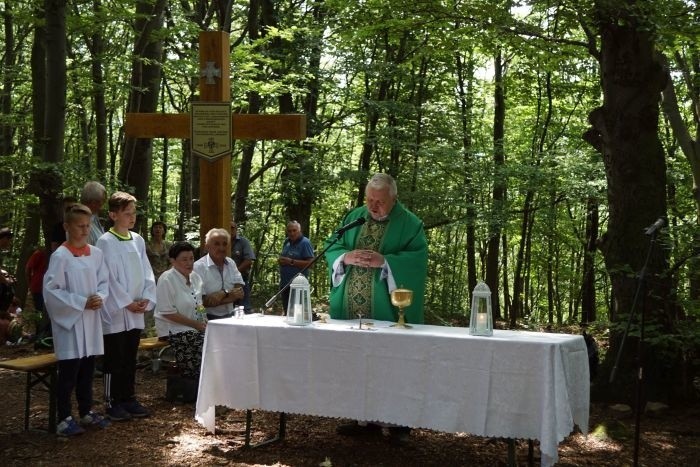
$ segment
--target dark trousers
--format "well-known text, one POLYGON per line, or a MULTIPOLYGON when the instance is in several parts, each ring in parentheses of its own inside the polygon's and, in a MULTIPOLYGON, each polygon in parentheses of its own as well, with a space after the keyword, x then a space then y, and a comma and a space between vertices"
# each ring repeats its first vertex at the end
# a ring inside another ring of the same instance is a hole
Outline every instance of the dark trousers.
POLYGON ((32 296, 35 310, 40 314, 40 320, 36 328, 36 338, 41 339, 52 335, 51 322, 47 312, 44 306, 43 293, 32 293, 32 296))
POLYGON ((141 333, 142 329, 132 329, 128 331, 104 335, 103 377, 104 381, 105 400, 109 406, 135 400, 135 384, 136 362, 141 333))
POLYGON ((290 288, 288 287, 284 289, 284 290, 281 294, 283 306, 283 316, 287 314, 288 302, 289 302, 290 294, 290 288))
POLYGON ((72 414, 71 399, 74 388, 78 405, 79 415, 81 418, 88 413, 92 407, 93 395, 92 386, 93 382, 94 362, 94 356, 75 359, 59 360, 57 365, 58 373, 56 391, 58 415, 60 422, 72 414))

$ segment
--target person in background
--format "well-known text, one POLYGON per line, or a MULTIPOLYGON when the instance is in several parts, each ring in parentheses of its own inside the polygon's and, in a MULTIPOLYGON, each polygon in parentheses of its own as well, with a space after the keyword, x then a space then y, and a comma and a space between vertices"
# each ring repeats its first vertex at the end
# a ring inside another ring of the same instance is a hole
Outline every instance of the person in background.
MULTIPOLYGON (((12 242, 13 234, 10 228, 6 227, 2 227, 4 228, 0 228, 0 252, 6 251, 10 249, 12 242)), ((0 253, 0 267, 2 267, 3 263, 2 259, 4 259, 0 253)), ((0 284, 3 280, 0 276, 0 284)))
MULTIPOLYGON (((378 173, 368 181, 365 191, 366 204, 347 213, 341 225, 346 225, 361 218, 365 220, 361 227, 348 230, 340 239, 325 250, 332 287, 330 294, 330 315, 336 319, 353 319, 359 314, 376 320, 396 321, 390 294, 395 288, 406 288, 413 291, 413 302, 406 310, 405 319, 411 323, 424 323, 423 302, 427 271, 428 249, 422 221, 397 201, 397 188, 394 179, 390 175, 378 173)), ((344 435, 356 435, 369 432, 381 432, 381 427, 375 423, 354 423, 338 426, 337 433, 344 435)), ((406 427, 390 426, 391 443, 402 444, 409 440, 410 428, 406 427)))
POLYGON ((152 223, 150 231, 151 235, 149 241, 146 242, 146 252, 153 271, 154 276, 157 281, 161 274, 170 267, 168 253, 171 243, 165 240, 167 229, 167 225, 163 222, 157 221, 152 223))
POLYGON ((238 270, 234 261, 228 257, 230 236, 226 229, 215 228, 206 233, 205 240, 205 246, 208 253, 194 263, 193 269, 203 280, 202 296, 203 304, 206 309, 207 318, 211 320, 233 316, 234 308, 234 302, 243 298, 244 294, 243 288, 244 282, 242 277, 238 270))
MULTIPOLYGON (((170 267, 170 263, 168 253, 171 243, 165 240, 167 229, 167 225, 161 221, 156 221, 152 223, 150 230, 150 238, 146 243, 146 252, 153 271, 156 282, 157 282, 161 274, 170 267)), ((144 334, 148 334, 155 326, 155 322, 154 315, 155 309, 151 310, 147 310, 144 316, 145 322, 144 334)))
POLYGON ((87 243, 92 212, 85 206, 76 203, 65 215, 65 227, 69 239, 53 253, 48 269, 44 276, 44 298, 53 328, 54 349, 58 362, 58 379, 55 387, 59 420, 56 433, 61 436, 72 436, 84 433, 84 426, 108 427, 110 422, 100 414, 92 411, 93 397, 92 388, 95 356, 103 354, 101 307, 109 292, 108 275, 101 250, 87 243), (71 395, 74 389, 78 406, 78 422, 71 415, 71 395))
POLYGON ((13 233, 8 227, 0 228, 0 311, 6 311, 15 295, 15 278, 6 270, 2 268, 3 262, 2 252, 9 250, 12 243, 13 233))
POLYGON ((50 336, 50 321, 44 307, 43 290, 43 278, 48 267, 48 260, 49 256, 44 248, 37 248, 28 260, 25 266, 25 271, 28 287, 31 294, 35 311, 39 314, 40 319, 37 325, 36 333, 37 341, 50 336))
POLYGON ((247 313, 251 310, 250 295, 251 290, 250 277, 252 266, 256 256, 248 239, 239 234, 237 221, 232 221, 230 226, 231 238, 231 257, 235 263, 245 283, 244 288, 244 297, 233 304, 244 306, 247 313))
MULTIPOLYGON (((280 267, 280 289, 286 285, 304 268, 310 264, 314 257, 314 250, 309 239, 303 235, 300 223, 296 221, 289 221, 286 229, 287 237, 284 241, 282 251, 278 259, 280 267)), ((282 294, 284 313, 287 310, 289 298, 289 286, 283 290, 282 294)), ((306 270, 304 274, 307 278, 310 272, 306 270)))
POLYGON ((84 186, 81 193, 81 198, 80 202, 89 208, 92 213, 90 229, 90 234, 87 242, 92 245, 95 245, 97 241, 104 233, 104 229, 100 221, 99 213, 107 198, 107 193, 105 187, 97 181, 89 181, 84 186))
POLYGON ((162 274, 157 284, 157 294, 155 318, 157 334, 160 339, 168 341, 174 352, 177 365, 183 377, 194 379, 199 378, 202 348, 207 324, 202 303, 202 279, 194 270, 194 247, 188 242, 174 242, 169 250, 169 256, 172 267, 162 274))
POLYGON ((65 213, 69 207, 77 203, 77 199, 73 197, 69 196, 64 196, 62 202, 62 208, 60 214, 60 219, 54 226, 51 233, 51 253, 57 249, 62 243, 66 241, 66 232, 63 226, 65 213))
POLYGON ((97 246, 104 252, 105 264, 109 272, 109 295, 104 305, 106 317, 102 324, 104 337, 103 374, 107 417, 115 421, 121 421, 149 416, 150 412, 137 400, 135 390, 136 361, 141 334, 145 327, 144 316, 145 311, 154 307, 156 298, 156 285, 152 270, 146 254, 145 242, 141 236, 129 230, 134 226, 136 218, 136 197, 124 192, 116 192, 109 197, 109 216, 115 225, 98 239, 97 246))

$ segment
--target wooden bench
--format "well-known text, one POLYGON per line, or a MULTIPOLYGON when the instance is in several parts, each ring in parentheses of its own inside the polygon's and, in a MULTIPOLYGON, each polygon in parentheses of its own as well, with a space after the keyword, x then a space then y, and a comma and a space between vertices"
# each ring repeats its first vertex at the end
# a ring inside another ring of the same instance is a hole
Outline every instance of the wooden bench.
POLYGON ((31 398, 31 391, 36 385, 41 384, 48 390, 49 398, 49 424, 48 429, 52 434, 56 429, 56 400, 54 388, 55 388, 57 376, 57 359, 54 353, 49 353, 14 359, 10 360, 0 361, 0 368, 23 372, 27 373, 25 404, 24 429, 29 430, 29 413, 31 398))
POLYGON ((160 356, 158 352, 170 345, 168 342, 163 340, 159 340, 158 337, 149 337, 140 339, 139 348, 137 348, 141 351, 147 351, 150 353, 152 369, 154 373, 157 372, 160 366, 160 356))

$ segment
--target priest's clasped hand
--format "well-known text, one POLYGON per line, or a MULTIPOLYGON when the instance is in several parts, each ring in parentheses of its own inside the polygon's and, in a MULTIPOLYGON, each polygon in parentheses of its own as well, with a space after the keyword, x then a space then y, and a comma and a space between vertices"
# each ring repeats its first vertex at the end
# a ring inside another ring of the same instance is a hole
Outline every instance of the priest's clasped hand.
POLYGON ((384 263, 384 256, 375 251, 364 249, 355 249, 345 254, 343 262, 348 265, 353 265, 363 267, 380 268, 384 263))

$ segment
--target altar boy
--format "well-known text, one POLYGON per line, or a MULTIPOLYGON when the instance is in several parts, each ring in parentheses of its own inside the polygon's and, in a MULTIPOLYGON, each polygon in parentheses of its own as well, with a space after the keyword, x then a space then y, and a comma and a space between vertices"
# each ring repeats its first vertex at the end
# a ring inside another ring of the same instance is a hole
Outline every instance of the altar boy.
POLYGON ((108 277, 101 250, 86 244, 90 230, 91 210, 84 205, 76 204, 67 209, 64 225, 68 238, 52 255, 42 283, 46 309, 51 320, 54 348, 58 361, 58 378, 56 391, 59 420, 56 433, 61 436, 79 435, 85 431, 80 425, 106 427, 110 422, 91 410, 93 399, 92 389, 94 366, 94 356, 103 354, 101 315, 102 304, 108 295, 108 277), (80 418, 79 423, 71 416, 71 393, 75 390, 80 418))
POLYGON ((105 303, 105 308, 108 318, 103 321, 104 347, 103 373, 107 414, 111 420, 120 421, 149 416, 149 412, 136 398, 135 387, 136 361, 141 334, 145 326, 144 312, 154 308, 156 300, 155 279, 146 252, 144 239, 137 233, 129 230, 134 227, 136 216, 136 197, 124 192, 115 192, 108 200, 109 216, 115 225, 98 239, 96 244, 104 253, 106 266, 109 272, 109 296, 105 303))

